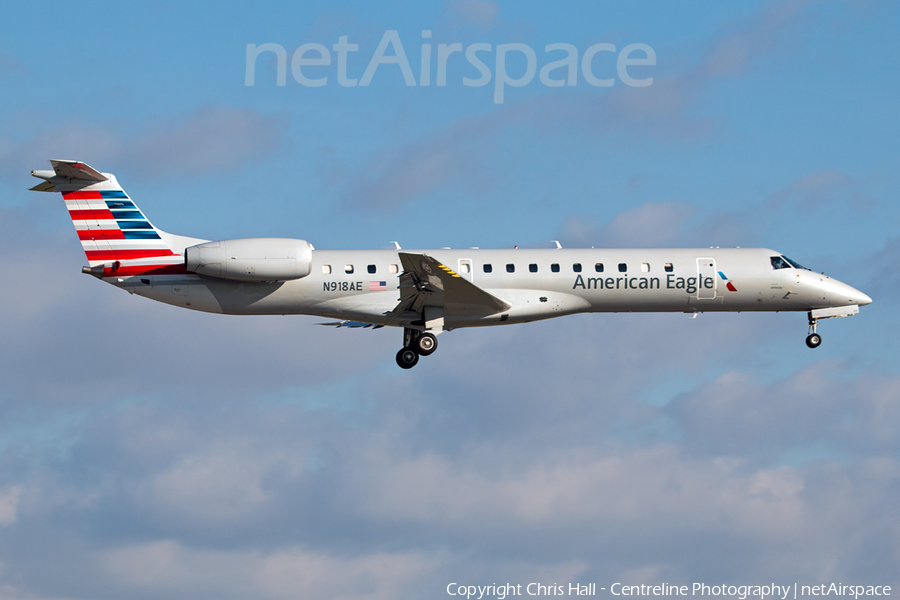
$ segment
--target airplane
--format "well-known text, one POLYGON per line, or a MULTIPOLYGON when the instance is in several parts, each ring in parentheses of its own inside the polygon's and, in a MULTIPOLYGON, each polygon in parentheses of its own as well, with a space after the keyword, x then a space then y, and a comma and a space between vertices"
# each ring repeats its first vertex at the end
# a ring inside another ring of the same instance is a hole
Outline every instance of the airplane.
POLYGON ((398 365, 407 370, 437 349, 437 335, 458 328, 522 323, 586 312, 676 312, 680 313, 786 311, 808 312, 807 347, 817 348, 823 340, 816 330, 819 320, 856 315, 872 298, 844 283, 807 269, 777 251, 761 248, 562 249, 559 243, 548 249, 462 249, 402 250, 397 242, 390 250, 317 250, 306 240, 281 238, 249 238, 210 241, 167 233, 153 226, 111 173, 101 173, 79 160, 50 160, 53 170, 35 170, 30 174, 44 181, 31 190, 61 193, 89 262, 83 272, 134 294, 191 310, 238 315, 302 314, 337 320, 321 324, 339 327, 402 327, 403 343, 395 358, 398 365))

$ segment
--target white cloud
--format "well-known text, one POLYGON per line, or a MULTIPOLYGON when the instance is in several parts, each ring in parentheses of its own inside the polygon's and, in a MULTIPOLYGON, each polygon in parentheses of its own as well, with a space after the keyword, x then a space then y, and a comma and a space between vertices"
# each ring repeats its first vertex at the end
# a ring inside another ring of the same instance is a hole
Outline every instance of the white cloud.
MULTIPOLYGON (((52 497, 65 489, 97 494, 92 503, 37 503, 10 527, 54 545, 54 564, 74 564, 73 548, 88 543, 94 550, 80 559, 75 597, 232 597, 280 598, 293 593, 309 597, 378 598, 428 594, 455 579, 529 577, 540 571, 550 577, 607 578, 629 573, 660 573, 670 577, 875 577, 898 552, 900 524, 892 505, 900 474, 896 457, 896 381, 863 374, 843 384, 824 364, 766 384, 730 371, 709 380, 701 373, 718 359, 730 364, 754 351, 729 349, 730 339, 752 340, 753 314, 721 325, 749 329, 733 335, 693 320, 614 316, 586 336, 588 317, 485 332, 452 333, 453 343, 412 372, 368 370, 368 392, 336 392, 370 400, 364 410, 306 409, 302 403, 260 401, 251 391, 242 399, 208 402, 159 389, 149 399, 96 413, 79 428, 79 438, 64 456, 47 462, 36 496, 52 497), (760 459, 743 449, 762 443, 783 449, 796 442, 815 441, 822 426, 827 439, 862 456, 849 462, 821 461, 796 466, 760 459), (667 410, 648 407, 635 399, 642 389, 685 371, 698 381, 667 410), (871 562, 858 549, 874 543, 883 558, 871 562), (75 524, 82 533, 73 541, 58 543, 75 524), (855 426, 834 436, 848 419, 855 426), (853 403, 838 401, 849 389, 853 403), (800 431, 799 438, 771 433, 800 431)), ((0 555, 30 582, 41 572, 37 562, 0 546, 0 555)), ((64 576, 42 593, 59 595, 73 580, 64 576)), ((772 332, 756 332, 771 344, 772 332)))
POLYGON ((155 176, 162 173, 175 173, 188 176, 213 172, 229 172, 246 164, 261 160, 278 150, 282 144, 282 137, 287 126, 284 115, 264 115, 255 110, 211 105, 174 118, 158 118, 144 124, 141 133, 132 139, 121 142, 119 149, 123 155, 123 161, 138 169, 152 172, 155 176))
POLYGON ((22 494, 22 486, 11 486, 4 491, 0 491, 0 526, 6 527, 15 523, 17 519, 19 508, 20 498, 22 494))
POLYGON ((873 200, 866 198, 858 189, 859 183, 856 179, 837 169, 830 168, 819 172, 806 174, 770 194, 763 203, 761 208, 766 211, 783 210, 787 204, 796 210, 807 214, 832 208, 834 204, 839 204, 839 208, 856 210, 872 208, 875 204, 873 200))
POLYGON ((197 520, 221 521, 263 509, 269 497, 261 480, 266 466, 257 457, 250 459, 238 448, 214 445, 201 454, 185 455, 172 467, 156 476, 149 490, 155 497, 156 502, 166 505, 188 517, 197 520))
POLYGON ((839 368, 832 362, 820 362, 769 383, 763 383, 750 373, 728 372, 689 394, 680 395, 667 410, 684 426, 686 446, 708 452, 747 455, 760 452, 773 459, 790 447, 813 447, 822 444, 847 451, 900 449, 900 378, 868 374, 846 381, 831 375, 839 368))
POLYGON ((433 559, 418 553, 378 553, 362 556, 333 556, 306 550, 300 547, 289 547, 271 552, 207 550, 188 548, 172 539, 111 549, 97 555, 102 574, 127 595, 137 592, 151 597, 242 598, 278 599, 283 598, 332 598, 336 600, 371 600, 396 598, 401 591, 425 577, 434 567, 433 559))
POLYGON ((497 3, 491 0, 449 0, 448 5, 452 13, 466 21, 472 22, 483 28, 488 28, 493 24, 499 13, 499 7, 497 3))
POLYGON ((714 40, 698 69, 705 77, 724 77, 742 74, 748 70, 753 60, 773 53, 782 46, 784 34, 796 29, 804 20, 800 18, 804 9, 812 3, 808 0, 780 0, 762 8, 754 14, 732 23, 728 30, 714 40))
POLYGON ((757 539, 782 539, 797 533, 805 510, 802 479, 792 467, 778 467, 747 472, 731 461, 684 459, 673 445, 602 453, 585 450, 555 455, 522 471, 497 470, 486 447, 475 449, 469 460, 461 464, 433 455, 412 457, 380 456, 370 451, 364 468, 353 474, 353 480, 366 482, 361 489, 362 509, 374 517, 392 520, 411 520, 471 534, 488 528, 505 537, 524 528, 570 536, 579 528, 588 536, 601 530, 623 538, 642 523, 658 530, 716 529, 719 523, 729 521, 729 534, 757 539))
POLYGON ((218 172, 227 172, 264 158, 281 148, 286 123, 283 115, 265 115, 255 110, 222 106, 207 106, 178 114, 158 115, 138 124, 111 123, 93 124, 70 120, 56 124, 49 131, 24 141, 0 140, 0 175, 11 181, 18 181, 31 170, 47 168, 47 161, 51 159, 83 160, 101 170, 109 170, 104 165, 125 165, 146 176, 161 177, 166 175, 195 176, 218 172))
POLYGON ((565 224, 565 234, 563 238, 568 246, 583 247, 591 246, 610 247, 656 247, 681 246, 685 244, 687 223, 698 213, 697 208, 686 202, 674 201, 660 201, 646 203, 618 214, 611 220, 600 227, 595 226, 590 220, 583 217, 571 217, 565 224))
MULTIPOLYGON (((491 117, 479 118, 466 117, 426 136, 375 152, 373 157, 348 180, 340 195, 348 205, 369 210, 397 208, 415 199, 450 185, 471 189, 474 182, 487 177, 486 169, 482 164, 482 158, 492 150, 491 135, 504 126, 491 117)), ((322 169, 323 177, 331 179, 336 158, 329 155, 330 160, 322 169)))

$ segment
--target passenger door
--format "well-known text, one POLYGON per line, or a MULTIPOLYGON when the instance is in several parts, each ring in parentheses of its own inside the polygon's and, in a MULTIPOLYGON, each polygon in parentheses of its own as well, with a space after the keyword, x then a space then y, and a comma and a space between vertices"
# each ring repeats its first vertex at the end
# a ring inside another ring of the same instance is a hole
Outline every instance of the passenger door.
POLYGON ((716 298, 717 275, 715 258, 697 258, 698 283, 697 288, 697 298, 701 300, 708 300, 716 298))

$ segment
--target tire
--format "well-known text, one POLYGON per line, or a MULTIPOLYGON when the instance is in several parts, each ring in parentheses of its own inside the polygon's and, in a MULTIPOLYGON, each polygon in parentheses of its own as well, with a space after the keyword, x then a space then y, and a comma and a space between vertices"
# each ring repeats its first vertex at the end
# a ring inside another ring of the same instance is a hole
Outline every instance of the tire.
POLYGON ((810 348, 815 348, 820 345, 822 340, 819 334, 814 333, 809 335, 806 339, 806 345, 810 348))
POLYGON ((404 369, 410 369, 417 364, 419 357, 415 350, 408 348, 403 348, 396 354, 396 361, 399 366, 404 369))
POLYGON ((419 336, 419 338, 414 342, 415 350, 420 356, 427 356, 436 351, 438 343, 436 338, 437 337, 430 333, 424 333, 419 336))

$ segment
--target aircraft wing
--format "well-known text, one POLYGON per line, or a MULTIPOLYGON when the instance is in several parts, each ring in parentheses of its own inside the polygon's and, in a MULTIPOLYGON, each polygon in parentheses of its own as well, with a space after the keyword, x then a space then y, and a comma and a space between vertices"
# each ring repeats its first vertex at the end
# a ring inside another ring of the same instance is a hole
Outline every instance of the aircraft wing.
POLYGON ((442 307, 444 316, 488 315, 508 310, 510 305, 475 285, 429 255, 400 252, 399 256, 404 270, 400 277, 400 302, 391 314, 397 316, 409 312, 421 314, 426 306, 442 307))

